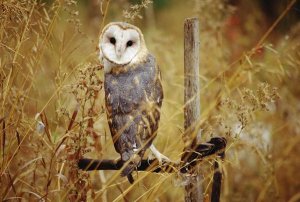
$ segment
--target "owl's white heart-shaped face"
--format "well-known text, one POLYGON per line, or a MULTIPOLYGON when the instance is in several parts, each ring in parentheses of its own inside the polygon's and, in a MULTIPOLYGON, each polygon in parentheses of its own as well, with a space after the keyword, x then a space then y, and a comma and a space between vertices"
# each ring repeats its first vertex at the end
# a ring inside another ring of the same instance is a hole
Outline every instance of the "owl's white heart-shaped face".
POLYGON ((125 29, 117 25, 111 25, 106 29, 102 35, 102 37, 99 45, 102 53, 103 57, 109 61, 118 65, 126 65, 130 63, 135 57, 139 51, 140 50, 141 42, 141 38, 140 33, 136 30, 132 28, 127 28, 125 29))

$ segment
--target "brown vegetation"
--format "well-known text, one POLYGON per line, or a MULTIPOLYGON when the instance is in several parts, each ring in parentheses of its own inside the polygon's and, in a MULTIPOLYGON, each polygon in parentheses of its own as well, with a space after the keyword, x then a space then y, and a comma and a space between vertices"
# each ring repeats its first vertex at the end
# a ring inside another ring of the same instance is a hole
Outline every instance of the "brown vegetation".
MULTIPOLYGON (((256 3, 243 2, 232 6, 220 0, 188 1, 172 0, 162 7, 164 1, 152 1, 145 0, 137 6, 133 6, 131 1, 124 0, 82 1, 67 0, 63 1, 3 0, 0 4, 0 105, 1 144, 0 159, 0 200, 9 200, 82 201, 86 200, 109 201, 155 201, 183 201, 185 179, 176 174, 155 174, 143 172, 135 174, 136 182, 131 185, 115 171, 85 172, 78 170, 76 161, 83 156, 94 158, 117 158, 107 126, 103 98, 102 81, 103 72, 98 63, 97 54, 98 36, 102 26, 110 21, 127 20, 140 26, 145 36, 147 46, 156 56, 162 70, 163 83, 165 98, 162 109, 162 117, 158 136, 155 142, 160 150, 175 161, 179 159, 184 146, 181 137, 183 133, 183 19, 193 15, 200 17, 200 41, 201 125, 204 142, 213 136, 225 136, 228 142, 225 161, 222 166, 224 177, 221 201, 299 201, 300 197, 299 151, 300 135, 300 84, 300 24, 288 24, 280 31, 267 20, 256 3)), ((209 160, 201 163, 204 174, 204 189, 207 200, 211 187, 213 163, 209 160)), ((284 6, 280 12, 284 21, 294 9, 286 10, 284 6)), ((291 6, 297 1, 286 1, 291 6)))

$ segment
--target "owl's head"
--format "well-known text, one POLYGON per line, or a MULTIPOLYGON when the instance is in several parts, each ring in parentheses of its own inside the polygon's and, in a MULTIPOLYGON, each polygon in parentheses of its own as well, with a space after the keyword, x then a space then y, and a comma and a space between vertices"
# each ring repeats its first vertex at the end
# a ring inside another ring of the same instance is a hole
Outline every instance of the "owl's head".
POLYGON ((100 49, 100 61, 104 59, 108 60, 111 63, 122 66, 135 63, 139 60, 147 55, 147 50, 143 36, 139 28, 133 25, 127 23, 121 22, 113 22, 105 26, 100 37, 99 47, 100 49))

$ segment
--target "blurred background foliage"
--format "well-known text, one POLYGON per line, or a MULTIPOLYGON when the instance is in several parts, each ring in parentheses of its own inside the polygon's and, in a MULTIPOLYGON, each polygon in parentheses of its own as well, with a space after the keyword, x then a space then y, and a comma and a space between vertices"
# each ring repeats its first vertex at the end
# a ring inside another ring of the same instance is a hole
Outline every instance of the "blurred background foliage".
MULTIPOLYGON (((231 0, 90 0, 83 1, 67 0, 1 0, 0 5, 0 99, 1 147, 0 168, 1 200, 92 201, 184 201, 184 180, 177 174, 163 174, 139 173, 134 175, 136 183, 131 185, 115 171, 99 172, 84 172, 77 169, 76 165, 77 159, 84 157, 118 159, 118 154, 114 151, 106 121, 102 87, 103 71, 98 63, 98 37, 104 25, 112 21, 127 21, 140 27, 145 37, 148 49, 155 55, 162 72, 163 86, 165 94, 159 131, 155 143, 162 152, 174 160, 179 160, 183 147, 182 139, 183 129, 183 26, 185 18, 196 16, 200 18, 200 48, 201 116, 202 142, 213 136, 225 136, 228 141, 227 155, 222 167, 224 176, 221 201, 300 201, 299 149, 300 135, 300 71, 300 2, 296 0, 255 0, 251 1, 231 0), (275 24, 279 16, 283 17, 275 24)), ((205 201, 209 200, 212 176, 212 161, 208 160, 201 163, 204 180, 205 201)))

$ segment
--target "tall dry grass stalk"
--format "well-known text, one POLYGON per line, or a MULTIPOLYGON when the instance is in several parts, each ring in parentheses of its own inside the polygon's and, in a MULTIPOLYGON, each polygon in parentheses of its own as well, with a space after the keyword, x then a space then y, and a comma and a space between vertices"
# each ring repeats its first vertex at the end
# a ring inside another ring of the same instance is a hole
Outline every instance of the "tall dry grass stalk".
POLYGON ((2 1, 0 5, 1 13, 1 25, 0 32, 1 44, 0 48, 1 56, 1 126, 1 200, 56 200, 63 201, 67 199, 73 201, 86 200, 87 195, 91 188, 88 174, 77 170, 76 161, 92 147, 99 153, 101 152, 100 135, 94 129, 94 123, 103 112, 100 106, 96 109, 96 103, 102 82, 96 74, 100 68, 88 58, 93 51, 88 52, 78 60, 76 57, 84 51, 86 47, 80 43, 80 39, 85 37, 80 28, 81 24, 78 17, 77 2, 72 0, 66 1, 55 1, 48 3, 42 3, 37 1, 30 0, 26 1, 2 1), (92 62, 86 63, 89 59, 92 62))

